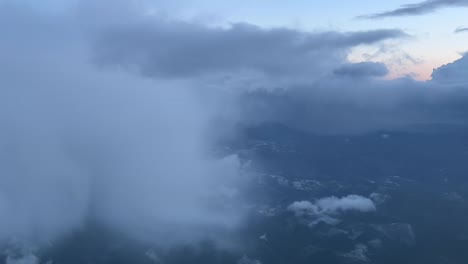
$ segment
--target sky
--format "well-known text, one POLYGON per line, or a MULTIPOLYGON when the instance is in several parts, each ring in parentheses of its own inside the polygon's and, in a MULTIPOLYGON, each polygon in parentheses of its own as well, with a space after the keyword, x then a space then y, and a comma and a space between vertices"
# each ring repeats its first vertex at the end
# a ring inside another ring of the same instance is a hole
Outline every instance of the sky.
MULTIPOLYGON (((466 49, 465 0, 431 0, 399 8, 404 2, 357 1, 347 5, 332 1, 326 3, 257 1, 254 6, 246 1, 180 1, 120 0, 28 1, 0 0, 0 125, 0 245, 14 238, 30 243, 46 244, 90 222, 98 222, 141 240, 162 244, 187 243, 211 238, 224 245, 230 244, 229 237, 242 223, 248 203, 241 195, 248 170, 236 155, 213 154, 220 141, 236 138, 238 128, 275 123, 303 131, 324 134, 353 134, 374 131, 467 127, 468 113, 468 55, 461 55, 466 49)), ((357 208, 374 209, 366 197, 349 197, 324 199, 321 204, 306 203, 306 207, 317 206, 333 211, 357 208)))

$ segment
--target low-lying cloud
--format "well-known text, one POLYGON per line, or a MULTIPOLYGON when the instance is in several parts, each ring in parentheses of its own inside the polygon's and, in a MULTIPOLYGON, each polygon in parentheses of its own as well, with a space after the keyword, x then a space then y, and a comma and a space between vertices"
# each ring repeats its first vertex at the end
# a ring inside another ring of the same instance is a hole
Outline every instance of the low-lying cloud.
POLYGON ((350 195, 345 197, 339 198, 334 196, 330 197, 322 198, 314 202, 305 201, 301 201, 295 202, 288 206, 288 210, 293 212, 297 216, 309 216, 332 215, 336 215, 341 213, 353 211, 362 212, 371 212, 376 210, 376 207, 374 203, 371 199, 358 195, 350 195))

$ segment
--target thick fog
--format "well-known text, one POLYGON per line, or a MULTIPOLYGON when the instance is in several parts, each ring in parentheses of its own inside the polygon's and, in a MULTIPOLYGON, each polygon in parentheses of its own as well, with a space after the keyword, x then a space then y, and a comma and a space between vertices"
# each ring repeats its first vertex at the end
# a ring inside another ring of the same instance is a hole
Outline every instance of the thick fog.
POLYGON ((239 223, 242 213, 235 198, 224 195, 223 190, 236 187, 236 180, 239 176, 239 163, 236 157, 212 157, 208 125, 215 117, 215 112, 200 100, 191 84, 181 81, 166 82, 150 80, 120 69, 108 70, 93 65, 90 51, 92 34, 91 29, 76 22, 71 15, 60 17, 33 12, 26 7, 9 2, 0 9, 2 40, 0 47, 1 66, 0 71, 0 241, 15 240, 38 243, 53 240, 91 221, 100 223, 127 233, 135 237, 160 243, 191 241, 228 231, 239 223))

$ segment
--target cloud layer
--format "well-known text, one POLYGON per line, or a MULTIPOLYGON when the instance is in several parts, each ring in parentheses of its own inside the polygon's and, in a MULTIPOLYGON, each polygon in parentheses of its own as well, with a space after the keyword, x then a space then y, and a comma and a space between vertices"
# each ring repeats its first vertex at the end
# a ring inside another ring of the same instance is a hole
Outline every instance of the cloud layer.
MULTIPOLYGON (((410 131, 416 129, 428 129, 432 127, 454 127, 467 125, 468 112, 464 106, 468 99, 468 92, 465 88, 468 81, 466 70, 467 55, 458 60, 435 70, 431 81, 423 82, 416 81, 410 78, 403 78, 392 80, 386 80, 371 78, 363 78, 361 73, 368 70, 361 70, 359 65, 356 74, 337 74, 337 70, 316 80, 298 85, 292 83, 288 89, 279 89, 271 91, 254 91, 243 95, 239 101, 242 105, 243 121, 248 124, 265 123, 281 123, 297 129, 320 133, 331 133, 335 134, 368 132, 378 130, 397 130, 410 131)), ((351 67, 346 63, 336 69, 351 67)), ((351 71, 340 70, 347 73, 351 71)))

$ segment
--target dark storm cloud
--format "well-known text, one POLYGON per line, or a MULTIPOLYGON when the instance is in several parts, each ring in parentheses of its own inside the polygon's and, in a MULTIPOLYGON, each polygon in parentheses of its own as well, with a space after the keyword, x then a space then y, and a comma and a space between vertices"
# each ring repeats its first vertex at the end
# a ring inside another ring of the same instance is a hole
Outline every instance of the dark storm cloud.
POLYGON ((367 15, 361 16, 360 18, 378 19, 379 18, 393 17, 408 16, 421 15, 433 12, 443 8, 454 7, 468 7, 468 0, 427 0, 422 2, 414 4, 410 4, 404 5, 397 9, 389 11, 367 15))
POLYGON ((468 32, 468 27, 461 27, 456 29, 455 28, 454 33, 463 33, 468 32))
POLYGON ((135 68, 148 76, 177 78, 248 71, 269 76, 281 76, 318 73, 328 70, 343 60, 349 49, 358 45, 371 44, 390 39, 405 38, 406 34, 399 30, 380 30, 344 33, 338 32, 309 33, 283 28, 265 29, 249 24, 235 24, 228 28, 211 28, 201 25, 179 22, 155 21, 151 24, 138 24, 105 32, 96 49, 96 60, 102 64, 121 65, 131 68, 135 68))

